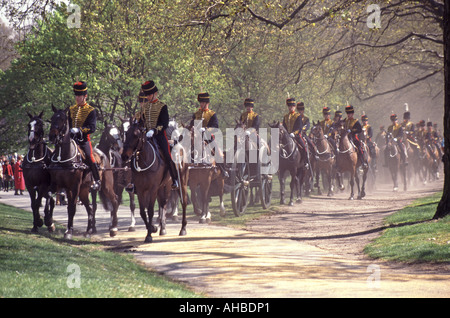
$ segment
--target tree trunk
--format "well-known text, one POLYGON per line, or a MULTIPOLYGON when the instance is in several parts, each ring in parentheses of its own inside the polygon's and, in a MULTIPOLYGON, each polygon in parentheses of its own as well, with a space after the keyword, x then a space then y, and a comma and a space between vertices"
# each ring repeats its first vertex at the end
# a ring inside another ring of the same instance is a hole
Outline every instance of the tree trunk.
POLYGON ((445 97, 444 106, 444 118, 443 122, 444 140, 445 144, 443 160, 444 162, 444 184, 443 195, 439 203, 435 214, 433 218, 434 219, 442 218, 450 213, 450 20, 450 0, 445 0, 444 3, 443 31, 444 49, 444 86, 445 84, 444 93, 445 97))

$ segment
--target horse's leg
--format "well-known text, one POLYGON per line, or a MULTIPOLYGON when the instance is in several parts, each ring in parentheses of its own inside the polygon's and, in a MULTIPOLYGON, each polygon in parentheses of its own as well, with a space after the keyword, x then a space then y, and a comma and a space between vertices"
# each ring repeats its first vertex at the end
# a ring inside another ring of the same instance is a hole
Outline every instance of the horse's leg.
POLYGON ((134 193, 131 193, 130 191, 129 195, 130 203, 131 219, 131 223, 129 228, 128 231, 133 232, 131 231, 135 231, 135 226, 136 222, 135 215, 135 197, 134 193))
POLYGON ((68 203, 67 210, 68 214, 68 218, 67 227, 64 237, 66 239, 71 240, 73 235, 73 221, 76 211, 77 200, 77 196, 73 193, 73 190, 66 189, 66 195, 68 203))
POLYGON ((319 164, 316 165, 315 173, 315 177, 316 181, 315 180, 314 186, 317 187, 318 195, 322 195, 321 188, 320 189, 320 184, 319 179, 320 181, 320 176, 321 170, 320 172, 319 164))
POLYGON ((299 169, 296 174, 296 180, 297 196, 296 203, 302 203, 302 191, 305 173, 305 171, 303 168, 299 168, 299 169))
POLYGON ((186 210, 188 202, 187 188, 187 184, 182 185, 182 182, 180 182, 180 186, 182 186, 182 224, 179 236, 183 236, 187 235, 187 233, 186 229, 187 225, 186 210))
POLYGON ((285 204, 285 184, 284 173, 285 171, 280 169, 278 174, 280 187, 280 204, 283 205, 285 204))
MULTIPOLYGON (((167 234, 166 227, 166 220, 167 204, 167 200, 165 197, 161 197, 158 199, 159 211, 159 216, 160 232, 159 234, 160 236, 165 235, 167 234)), ((160 190, 162 195, 164 195, 164 189, 160 190)))
POLYGON ((146 243, 150 243, 153 241, 152 234, 152 233, 156 233, 158 229, 158 227, 153 225, 154 207, 156 197, 152 196, 149 201, 149 205, 147 207, 147 213, 149 221, 148 220, 147 229, 147 235, 144 242, 146 243))
POLYGON ((33 226, 31 230, 32 233, 39 233, 38 228, 42 226, 43 222, 41 218, 40 219, 39 211, 40 203, 38 199, 36 197, 37 193, 33 186, 27 189, 28 190, 31 202, 31 206, 33 214, 33 226))
POLYGON ((326 175, 328 183, 328 192, 327 196, 332 197, 334 193, 334 184, 332 174, 333 176, 333 169, 331 165, 330 165, 326 171, 326 175))
POLYGON ((80 200, 84 206, 88 215, 88 221, 87 228, 85 234, 86 237, 88 237, 92 234, 96 234, 97 230, 96 231, 95 218, 95 213, 93 208, 91 208, 89 200, 89 187, 81 185, 83 186, 80 187, 79 198, 80 200))
POLYGON ((209 198, 210 200, 209 192, 209 188, 211 180, 209 178, 209 184, 207 179, 204 184, 202 184, 200 188, 201 192, 200 198, 201 202, 200 204, 202 207, 202 211, 201 216, 199 222, 201 224, 209 223, 211 221, 209 211, 209 198), (208 220, 208 216, 209 214, 209 218, 208 220))
POLYGON ((401 168, 401 173, 403 178, 404 186, 404 191, 407 191, 407 182, 406 167, 404 164, 401 168))
POLYGON ((354 198, 354 190, 355 176, 355 172, 353 169, 350 173, 350 183, 351 193, 349 199, 349 200, 353 200, 354 198))
POLYGON ((55 230, 55 226, 53 220, 53 211, 55 203, 53 197, 49 194, 48 189, 47 187, 43 186, 39 191, 41 192, 41 196, 46 199, 45 203, 44 212, 44 223, 47 227, 49 232, 53 232, 55 230))

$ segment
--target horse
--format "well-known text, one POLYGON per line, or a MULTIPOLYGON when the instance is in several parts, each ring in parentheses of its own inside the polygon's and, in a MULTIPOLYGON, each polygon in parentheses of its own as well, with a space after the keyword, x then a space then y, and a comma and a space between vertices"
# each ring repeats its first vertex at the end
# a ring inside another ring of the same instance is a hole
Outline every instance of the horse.
POLYGON ((439 158, 439 152, 436 145, 432 142, 428 140, 424 140, 421 146, 420 156, 423 169, 422 171, 424 180, 424 182, 438 180, 439 158))
MULTIPOLYGON (((70 136, 69 127, 68 108, 64 109, 56 109, 52 104, 52 109, 54 113, 51 119, 51 125, 49 135, 49 139, 55 146, 55 150, 51 158, 51 162, 48 168, 50 172, 52 182, 51 187, 51 191, 55 193, 55 189, 65 189, 68 203, 68 219, 67 228, 64 237, 67 239, 72 239, 73 233, 73 221, 76 211, 77 199, 78 197, 85 207, 88 215, 88 223, 85 235, 96 234, 95 215, 89 203, 89 190, 92 183, 92 175, 88 167, 83 161, 84 154, 70 136)), ((119 205, 114 190, 114 181, 109 162, 104 154, 100 154, 97 149, 93 154, 98 164, 99 162, 105 170, 100 169, 101 187, 99 192, 104 208, 111 212, 110 236, 115 236, 117 233, 117 211, 119 205)))
POLYGON ((319 180, 321 174, 323 178, 323 182, 325 185, 325 178, 328 183, 328 196, 332 196, 334 191, 334 187, 333 176, 336 159, 333 151, 332 146, 328 140, 325 136, 322 128, 319 124, 319 120, 316 124, 313 120, 313 126, 311 129, 311 134, 313 138, 313 141, 316 146, 315 161, 315 166, 314 164, 316 180, 315 186, 318 188, 318 194, 321 195, 322 193, 320 187, 319 180))
MULTIPOLYGON (((122 197, 124 188, 131 182, 131 171, 128 167, 124 168, 121 156, 121 153, 123 149, 123 145, 122 136, 125 134, 113 124, 106 124, 101 136, 99 143, 96 147, 106 155, 110 163, 111 169, 113 169, 114 185, 114 191, 118 198, 119 205, 122 203, 122 197)), ((135 208, 134 191, 128 192, 130 201, 131 223, 128 229, 129 232, 135 231, 135 226, 136 222, 134 214, 135 208)), ((92 191, 91 195, 93 198, 93 202, 95 202, 94 195, 95 191, 92 191)))
MULTIPOLYGON (((209 210, 209 201, 212 196, 219 196, 220 203, 219 212, 221 216, 225 216, 225 209, 223 199, 225 184, 225 177, 220 169, 216 165, 211 153, 207 153, 202 149, 195 149, 195 147, 191 147, 189 169, 189 176, 188 185, 191 191, 191 201, 196 215, 200 216, 199 223, 203 224, 211 222, 211 214, 209 210), (199 153, 199 150, 204 153, 203 154, 199 153)), ((185 131, 189 131, 189 136, 183 136, 183 138, 188 137, 192 146, 194 143, 194 127, 190 127, 185 131)), ((206 143, 202 140, 202 146, 205 147, 206 143)))
POLYGON ((280 184, 280 204, 285 205, 285 181, 286 173, 289 172, 291 177, 290 188, 291 191, 290 196, 289 206, 294 206, 294 195, 296 192, 297 196, 296 203, 302 203, 302 195, 303 173, 299 174, 300 170, 304 170, 305 162, 306 158, 302 158, 301 153, 298 148, 297 144, 285 128, 282 123, 278 122, 277 123, 273 122, 272 124, 269 124, 270 128, 279 128, 279 167, 278 176, 280 184))
MULTIPOLYGON (((162 155, 153 139, 147 140, 144 122, 140 119, 132 122, 126 134, 126 138, 122 154, 122 158, 124 165, 131 159, 131 165, 132 177, 138 198, 140 210, 140 214, 145 224, 147 230, 147 234, 144 242, 149 243, 153 242, 152 233, 157 233, 158 227, 153 225, 154 205, 157 199, 160 209, 164 210, 171 190, 171 183, 168 171, 168 165, 162 160, 162 155)), ((182 205, 183 209, 182 226, 179 235, 183 236, 187 234, 186 229, 187 184, 188 172, 187 165, 183 164, 183 161, 176 158, 176 164, 182 166, 177 169, 179 176, 179 182, 182 193, 182 205)), ((160 235, 166 235, 165 213, 160 214, 160 235)))
POLYGON ((398 175, 400 171, 400 173, 404 183, 404 191, 408 190, 407 189, 406 170, 405 165, 401 163, 401 158, 400 151, 403 151, 399 147, 394 139, 393 135, 391 133, 387 133, 386 140, 385 157, 387 161, 386 163, 389 169, 394 185, 393 191, 395 192, 398 191, 398 175))
MULTIPOLYGON (((336 135, 336 165, 338 173, 348 172, 350 173, 350 184, 351 192, 349 200, 354 200, 354 185, 356 180, 358 191, 357 199, 362 199, 365 195, 365 183, 369 167, 363 168, 363 176, 362 185, 360 188, 360 182, 357 169, 362 165, 358 157, 356 146, 349 139, 347 130, 344 127, 344 120, 340 120, 335 131, 336 135)), ((342 188, 342 183, 341 176, 338 174, 338 181, 342 188)), ((365 153, 369 153, 366 145, 365 147, 365 153)), ((370 165, 370 156, 368 159, 370 165)))
POLYGON ((23 159, 22 166, 25 184, 31 200, 31 206, 33 214, 33 224, 32 233, 38 233, 38 228, 45 224, 49 232, 53 232, 55 228, 53 221, 53 211, 55 203, 54 199, 49 193, 51 181, 50 174, 46 168, 50 163, 50 159, 53 153, 47 146, 44 140, 44 122, 42 118, 43 112, 36 116, 34 116, 27 112, 27 114, 30 118, 28 125, 28 136, 29 148, 27 154, 23 159), (44 210, 44 221, 40 218, 39 210, 42 201, 42 197, 46 199, 44 210))

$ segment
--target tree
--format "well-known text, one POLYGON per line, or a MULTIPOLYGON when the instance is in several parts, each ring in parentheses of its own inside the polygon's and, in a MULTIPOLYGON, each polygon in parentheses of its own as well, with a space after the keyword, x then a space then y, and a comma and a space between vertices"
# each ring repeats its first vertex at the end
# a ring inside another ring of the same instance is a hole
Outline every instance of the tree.
POLYGON ((450 1, 446 0, 444 6, 443 36, 444 42, 444 51, 445 95, 444 116, 443 120, 444 132, 444 141, 445 143, 443 159, 444 165, 444 184, 443 195, 439 203, 435 214, 433 218, 436 219, 445 217, 446 215, 450 214, 450 17, 450 1))

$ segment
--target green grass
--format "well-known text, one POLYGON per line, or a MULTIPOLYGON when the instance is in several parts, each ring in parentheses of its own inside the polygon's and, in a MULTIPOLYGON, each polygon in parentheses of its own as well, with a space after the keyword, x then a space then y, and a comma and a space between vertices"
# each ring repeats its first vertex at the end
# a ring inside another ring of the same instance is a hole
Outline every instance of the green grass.
POLYGON ((154 272, 148 270, 133 260, 132 256, 106 251, 101 244, 90 242, 89 240, 76 238, 72 241, 65 241, 62 237, 63 228, 58 227, 55 234, 48 234, 44 226, 39 235, 31 234, 32 216, 29 212, 0 204, 0 298, 7 297, 146 297, 179 297, 188 298, 201 296, 189 290, 186 286, 174 282, 154 272), (67 282, 72 283, 77 281, 72 279, 75 271, 68 271, 68 267, 71 263, 79 266, 80 288, 69 288, 67 282))
POLYGON ((391 261, 397 261, 411 263, 432 262, 439 263, 450 262, 450 215, 440 220, 431 220, 442 195, 442 191, 429 197, 417 200, 407 207, 386 218, 386 224, 388 227, 378 239, 366 246, 365 251, 371 258, 378 258, 391 261))

